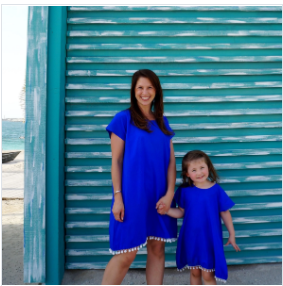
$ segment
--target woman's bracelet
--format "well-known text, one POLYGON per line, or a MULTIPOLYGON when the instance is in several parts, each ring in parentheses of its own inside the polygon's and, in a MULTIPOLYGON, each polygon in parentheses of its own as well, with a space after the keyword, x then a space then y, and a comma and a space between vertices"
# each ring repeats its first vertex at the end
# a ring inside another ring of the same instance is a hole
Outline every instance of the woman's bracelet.
POLYGON ((114 194, 122 191, 120 190, 118 190, 114 192, 114 194))

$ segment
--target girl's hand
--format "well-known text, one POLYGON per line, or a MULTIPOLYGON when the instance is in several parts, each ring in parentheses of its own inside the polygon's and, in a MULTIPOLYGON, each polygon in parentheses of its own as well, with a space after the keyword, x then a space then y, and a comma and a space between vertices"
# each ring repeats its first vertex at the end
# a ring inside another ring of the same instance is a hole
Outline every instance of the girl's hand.
POLYGON ((237 244, 236 244, 235 240, 235 236, 229 236, 229 238, 226 244, 224 245, 226 246, 230 244, 232 245, 237 252, 240 251, 241 251, 237 244))
POLYGON ((170 208, 171 202, 170 198, 166 197, 166 195, 159 199, 159 200, 156 205, 157 212, 162 215, 167 213, 170 208))
POLYGON ((112 210, 113 214, 115 218, 115 220, 120 221, 118 222, 123 222, 124 214, 124 205, 122 200, 117 200, 115 199, 112 210))

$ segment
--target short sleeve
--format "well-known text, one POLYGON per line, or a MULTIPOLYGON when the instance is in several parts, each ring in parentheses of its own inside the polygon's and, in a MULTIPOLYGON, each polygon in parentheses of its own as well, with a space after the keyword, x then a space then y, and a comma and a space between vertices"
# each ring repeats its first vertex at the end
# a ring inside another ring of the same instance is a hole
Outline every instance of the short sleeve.
POLYGON ((218 198, 219 212, 222 212, 227 210, 233 207, 235 204, 230 198, 227 194, 223 189, 222 187, 218 185, 218 198))
POLYGON ((166 116, 163 116, 165 124, 165 125, 167 129, 168 130, 174 133, 171 135, 166 135, 170 137, 170 139, 174 137, 175 135, 175 133, 170 126, 168 120, 166 116))
POLYGON ((183 200, 182 189, 180 186, 176 191, 174 195, 174 199, 178 206, 182 208, 186 207, 185 206, 185 204, 183 200))
POLYGON ((123 112, 118 112, 106 128, 109 134, 109 138, 111 139, 111 135, 112 131, 114 133, 123 140, 125 141, 126 137, 127 125, 127 115, 123 112))

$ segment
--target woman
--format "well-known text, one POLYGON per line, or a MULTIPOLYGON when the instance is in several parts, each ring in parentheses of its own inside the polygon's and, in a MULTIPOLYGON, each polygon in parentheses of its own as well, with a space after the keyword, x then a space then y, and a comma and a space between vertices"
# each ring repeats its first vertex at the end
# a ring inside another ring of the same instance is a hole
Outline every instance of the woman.
POLYGON ((165 242, 174 242, 177 238, 177 220, 169 216, 162 215, 174 204, 173 200, 176 177, 176 168, 172 138, 175 134, 170 127, 167 119, 163 114, 163 94, 159 79, 153 71, 144 68, 134 73, 131 86, 131 107, 117 113, 111 122, 106 128, 111 139, 112 161, 112 185, 113 197, 112 201, 109 227, 110 245, 110 252, 115 255, 109 262, 104 273, 102 284, 121 284, 131 264, 135 258, 139 248, 147 246, 146 280, 148 284, 163 285, 163 280, 165 261, 165 242), (163 205, 161 209, 157 212, 159 205, 163 205))

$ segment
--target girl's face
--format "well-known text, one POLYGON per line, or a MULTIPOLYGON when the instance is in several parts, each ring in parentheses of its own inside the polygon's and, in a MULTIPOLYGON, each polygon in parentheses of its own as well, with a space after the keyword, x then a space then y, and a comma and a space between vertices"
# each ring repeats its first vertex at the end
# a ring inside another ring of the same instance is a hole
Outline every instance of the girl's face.
POLYGON ((156 91, 154 87, 148 78, 142 77, 140 77, 137 82, 136 84, 135 91, 135 96, 138 102, 138 105, 149 106, 147 105, 151 106, 151 102, 154 100, 156 91))
POLYGON ((201 159, 195 160, 190 162, 189 165, 187 173, 187 176, 191 178, 192 181, 198 183, 202 183, 206 181, 209 175, 209 170, 204 158, 199 158, 201 159))

